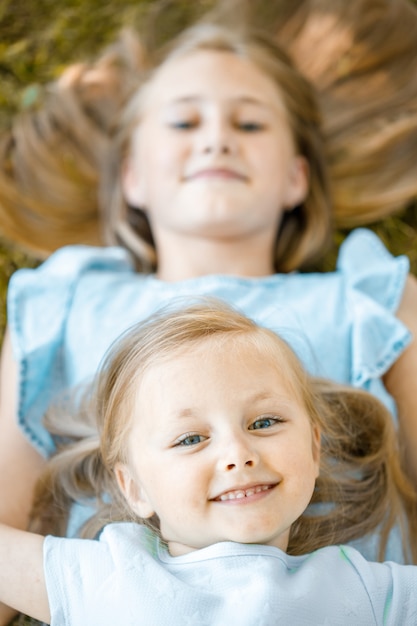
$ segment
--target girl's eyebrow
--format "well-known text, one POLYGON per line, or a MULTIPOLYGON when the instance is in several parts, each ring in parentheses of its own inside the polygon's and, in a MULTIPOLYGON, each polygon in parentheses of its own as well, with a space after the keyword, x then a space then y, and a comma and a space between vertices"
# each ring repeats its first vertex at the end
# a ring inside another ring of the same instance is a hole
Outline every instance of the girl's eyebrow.
MULTIPOLYGON (((264 401, 276 403, 279 403, 280 407, 290 407, 294 402, 294 398, 285 394, 276 393, 272 393, 269 391, 260 391, 248 396, 245 400, 248 404, 253 404, 264 401)), ((169 416, 175 419, 180 419, 195 418, 198 413, 198 409, 194 409, 191 407, 186 407, 179 410, 174 410, 168 414, 169 416)))
POLYGON ((266 401, 271 402, 275 402, 279 403, 283 405, 290 405, 295 400, 290 393, 283 394, 274 392, 266 391, 256 392, 254 395, 248 397, 247 401, 252 403, 266 401))
POLYGON ((195 409, 194 411, 191 407, 189 408, 185 408, 181 409, 178 411, 175 410, 171 412, 169 412, 169 416, 174 418, 177 419, 177 418, 181 419, 186 418, 195 417, 196 414, 195 409))
MULTIPOLYGON (((272 108, 269 104, 262 101, 252 96, 247 96, 243 95, 230 98, 229 101, 245 104, 249 104, 262 107, 268 109, 272 108)), ((167 102, 168 106, 180 104, 194 103, 203 101, 207 99, 206 97, 199 95, 188 95, 184 96, 178 96, 167 102)))

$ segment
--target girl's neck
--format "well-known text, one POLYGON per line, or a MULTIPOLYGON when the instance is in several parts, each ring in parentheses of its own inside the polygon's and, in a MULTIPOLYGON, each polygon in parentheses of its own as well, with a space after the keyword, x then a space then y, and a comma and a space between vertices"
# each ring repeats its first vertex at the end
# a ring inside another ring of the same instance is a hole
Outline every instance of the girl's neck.
POLYGON ((261 241, 250 239, 232 241, 228 240, 221 241, 217 240, 188 238, 180 237, 181 241, 172 238, 168 241, 160 242, 158 246, 158 266, 157 275, 159 279, 169 282, 174 282, 207 275, 217 274, 242 277, 259 277, 271 275, 274 271, 271 245, 267 245, 263 237, 261 241))

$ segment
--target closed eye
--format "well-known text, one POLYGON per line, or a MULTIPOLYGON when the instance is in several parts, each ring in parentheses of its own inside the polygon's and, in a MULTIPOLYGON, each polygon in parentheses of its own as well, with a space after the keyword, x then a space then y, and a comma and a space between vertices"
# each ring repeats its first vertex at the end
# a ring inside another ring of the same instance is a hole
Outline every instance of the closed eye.
POLYGON ((197 126, 197 122, 193 120, 177 120, 179 121, 170 122, 169 125, 172 128, 176 130, 190 130, 196 127, 197 126))
POLYGON ((249 121, 245 122, 240 122, 236 123, 236 125, 237 129, 247 133, 264 131, 265 127, 263 124, 256 122, 249 121))
POLYGON ((249 430, 255 430, 268 429, 275 425, 284 421, 283 419, 277 416, 271 417, 273 416, 264 416, 266 417, 261 417, 256 420, 249 426, 249 430))

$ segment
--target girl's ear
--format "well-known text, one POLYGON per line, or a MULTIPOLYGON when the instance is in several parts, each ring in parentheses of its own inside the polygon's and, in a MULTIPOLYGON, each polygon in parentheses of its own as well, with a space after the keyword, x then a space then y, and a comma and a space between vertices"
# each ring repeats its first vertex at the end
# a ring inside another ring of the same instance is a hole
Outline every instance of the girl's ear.
POLYGON ((148 499, 144 490, 137 479, 133 476, 128 466, 122 463, 118 463, 115 468, 115 474, 118 485, 121 491, 132 510, 141 518, 146 519, 152 517, 155 513, 148 499))
POLYGON ((146 195, 142 177, 139 176, 133 162, 133 156, 129 156, 123 165, 122 170, 122 188, 125 199, 130 206, 133 207, 144 210, 146 206, 146 195))
POLYGON ((309 185, 309 167, 307 159, 300 155, 295 155, 290 165, 289 180, 284 205, 286 210, 290 211, 295 207, 301 204, 305 199, 308 193, 309 185))

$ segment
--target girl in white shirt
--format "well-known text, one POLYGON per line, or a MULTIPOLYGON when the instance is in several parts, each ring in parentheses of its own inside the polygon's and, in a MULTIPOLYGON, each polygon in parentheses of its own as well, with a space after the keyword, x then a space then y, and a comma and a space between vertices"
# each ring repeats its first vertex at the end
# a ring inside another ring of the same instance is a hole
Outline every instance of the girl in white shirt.
POLYGON ((262 327, 220 302, 207 300, 181 309, 170 308, 132 328, 113 346, 94 385, 86 393, 78 412, 65 422, 60 417, 56 422, 65 443, 40 482, 41 515, 49 498, 55 503, 59 517, 70 501, 96 497, 98 512, 85 531, 94 539, 66 539, 41 536, 0 526, 0 600, 49 624, 193 624, 278 624, 290 620, 296 624, 407 624, 417 613, 417 569, 413 566, 368 563, 351 547, 326 547, 381 525, 381 546, 396 518, 400 519, 402 531, 415 550, 416 496, 400 468, 391 419, 384 406, 369 394, 309 377, 288 345, 273 332, 262 327))

